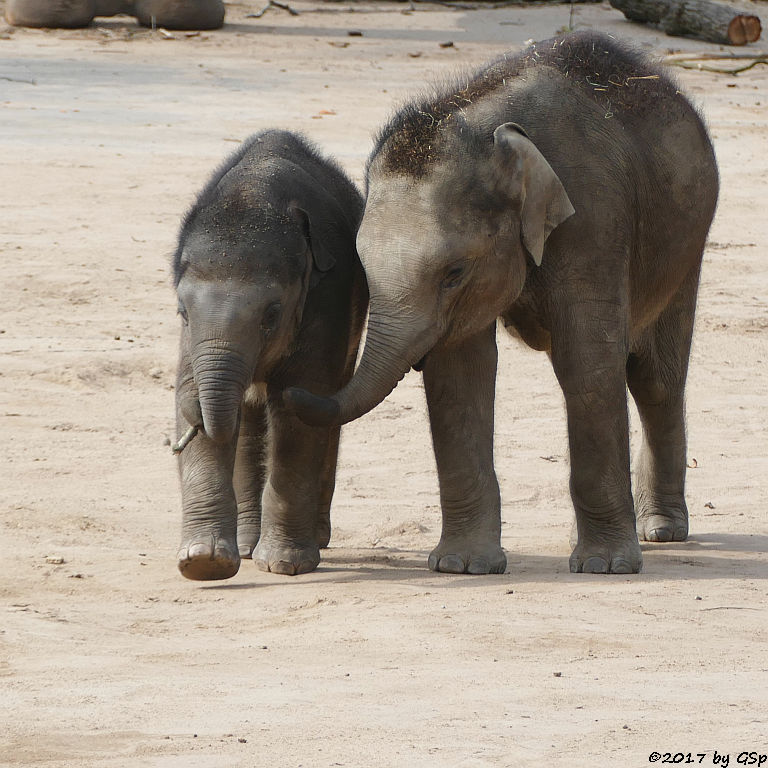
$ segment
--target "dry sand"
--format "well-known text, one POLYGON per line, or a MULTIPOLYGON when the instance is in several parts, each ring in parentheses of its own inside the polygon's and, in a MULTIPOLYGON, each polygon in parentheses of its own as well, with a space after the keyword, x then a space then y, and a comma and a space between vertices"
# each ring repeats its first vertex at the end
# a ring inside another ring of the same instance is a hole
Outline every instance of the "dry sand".
MULTIPOLYGON (((250 19, 262 2, 228 3, 228 27, 196 36, 140 31, 129 18, 105 19, 86 31, 3 30, 0 34, 1 177, 0 469, 0 766, 111 767, 352 766, 645 766, 652 751, 689 754, 706 766, 718 755, 768 751, 768 534, 766 530, 768 447, 768 67, 757 67, 737 77, 681 71, 680 80, 709 120, 722 172, 721 202, 706 254, 688 393, 691 535, 686 543, 644 545, 645 570, 638 576, 581 576, 568 573, 570 511, 564 405, 547 359, 501 335, 496 454, 503 499, 503 542, 510 560, 507 574, 487 577, 437 575, 426 570, 426 555, 440 536, 437 487, 420 376, 411 373, 384 404, 344 430, 331 545, 316 573, 292 578, 259 573, 249 561, 229 583, 185 582, 175 567, 181 513, 175 461, 170 452, 177 323, 167 264, 181 216, 210 172, 247 134, 273 125, 302 130, 340 160, 359 182, 377 125, 424 81, 552 34, 569 24, 569 6, 468 10, 418 4, 326 4, 296 0, 297 17, 276 9, 250 19)), ((718 51, 717 46, 664 37, 604 5, 576 6, 574 24, 632 37, 650 50, 718 51)))

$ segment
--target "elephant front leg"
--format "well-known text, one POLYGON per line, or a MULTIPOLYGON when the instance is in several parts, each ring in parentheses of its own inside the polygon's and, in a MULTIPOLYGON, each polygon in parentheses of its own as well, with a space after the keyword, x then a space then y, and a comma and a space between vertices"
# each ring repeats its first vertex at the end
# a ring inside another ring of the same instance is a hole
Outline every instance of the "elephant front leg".
POLYGON ((289 412, 276 400, 271 400, 269 407, 269 447, 268 470, 262 498, 261 536, 252 556, 254 563, 262 570, 287 575, 296 575, 314 570, 321 560, 317 538, 318 520, 323 492, 329 446, 332 430, 307 426, 289 412))
POLYGON ((261 526, 261 507, 265 473, 267 429, 266 410, 264 404, 251 404, 245 401, 241 410, 241 420, 234 471, 234 485, 237 502, 237 541, 240 558, 249 559, 260 538, 261 526))
POLYGON ((589 573, 636 573, 642 569, 642 557, 636 532, 630 482, 628 420, 624 363, 626 359, 620 324, 609 322, 603 327, 575 321, 560 335, 553 335, 552 361, 566 401, 571 471, 570 488, 576 516, 577 542, 570 559, 570 571, 589 573))
POLYGON ((232 479, 234 466, 236 440, 225 444, 214 443, 202 431, 179 455, 183 507, 182 542, 178 555, 178 568, 185 577, 195 580, 213 580, 230 578, 237 573, 240 563, 237 542, 237 509, 232 479))
POLYGON ((501 546, 500 492, 493 464, 494 403, 497 356, 494 325, 457 346, 432 351, 426 358, 423 375, 439 479, 443 524, 440 541, 429 557, 429 568, 435 571, 476 574, 503 573, 506 567, 506 558, 501 546))

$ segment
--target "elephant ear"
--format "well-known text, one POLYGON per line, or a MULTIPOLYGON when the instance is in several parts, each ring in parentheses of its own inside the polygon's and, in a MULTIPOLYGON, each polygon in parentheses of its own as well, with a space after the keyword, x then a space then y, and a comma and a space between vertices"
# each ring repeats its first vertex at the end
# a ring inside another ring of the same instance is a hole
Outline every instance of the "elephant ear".
POLYGON ((495 148, 502 156, 502 167, 513 170, 504 175, 509 186, 514 185, 514 197, 519 198, 521 205, 521 230, 523 244, 537 266, 541 266, 545 241, 554 229, 573 214, 575 210, 559 178, 542 154, 519 125, 509 122, 497 127, 493 135, 495 148))
POLYGON ((288 205, 288 213, 300 224, 312 256, 314 268, 321 273, 327 272, 333 268, 337 260, 326 244, 335 240, 321 225, 312 221, 308 213, 294 201, 288 205))

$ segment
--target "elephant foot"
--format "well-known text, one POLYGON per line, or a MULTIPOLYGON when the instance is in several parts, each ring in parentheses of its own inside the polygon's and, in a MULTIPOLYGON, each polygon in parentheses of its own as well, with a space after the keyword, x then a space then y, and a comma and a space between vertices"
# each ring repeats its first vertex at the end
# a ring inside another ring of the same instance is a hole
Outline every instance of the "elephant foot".
POLYGON ((630 540, 623 540, 619 543, 612 544, 601 538, 591 541, 582 537, 570 556, 569 564, 571 573, 615 574, 624 574, 639 573, 642 568, 642 555, 637 538, 634 534, 630 540))
POLYGON ((504 573, 507 563, 506 556, 503 550, 498 544, 482 546, 463 540, 454 540, 445 542, 442 540, 430 554, 428 560, 429 570, 446 573, 482 575, 504 573))
POLYGON ((637 515, 637 533, 641 540, 651 542, 661 542, 686 541, 688 534, 688 514, 687 509, 684 504, 682 509, 678 507, 663 510, 643 511, 637 515))
POLYGON ((316 569, 320 561, 319 547, 313 545, 298 547, 290 547, 261 538, 252 553, 253 561, 259 570, 285 575, 296 575, 310 572, 316 569))
POLYGON ((220 580, 230 578, 238 572, 240 564, 240 557, 233 542, 210 536, 206 538, 193 539, 183 545, 178 554, 178 567, 182 575, 192 580, 220 580))

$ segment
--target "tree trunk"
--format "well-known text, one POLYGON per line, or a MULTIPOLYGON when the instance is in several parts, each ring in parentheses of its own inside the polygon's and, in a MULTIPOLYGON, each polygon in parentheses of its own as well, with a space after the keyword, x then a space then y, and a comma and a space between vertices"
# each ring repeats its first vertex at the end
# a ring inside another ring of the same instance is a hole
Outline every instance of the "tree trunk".
POLYGON ((730 6, 711 0, 610 0, 612 6, 622 11, 627 18, 634 21, 657 24, 669 35, 691 37, 719 44, 742 45, 758 40, 761 34, 761 23, 758 16, 740 13, 730 6))

